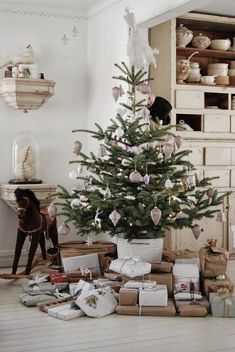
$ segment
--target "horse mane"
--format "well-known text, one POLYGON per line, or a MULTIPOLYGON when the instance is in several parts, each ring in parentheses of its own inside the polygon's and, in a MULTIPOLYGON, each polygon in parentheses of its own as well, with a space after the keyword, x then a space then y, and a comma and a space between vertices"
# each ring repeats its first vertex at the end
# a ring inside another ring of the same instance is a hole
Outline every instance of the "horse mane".
POLYGON ((28 189, 25 189, 17 188, 14 193, 16 198, 16 202, 17 200, 21 200, 24 197, 28 197, 36 206, 39 212, 40 212, 40 202, 35 195, 35 194, 32 190, 28 189))

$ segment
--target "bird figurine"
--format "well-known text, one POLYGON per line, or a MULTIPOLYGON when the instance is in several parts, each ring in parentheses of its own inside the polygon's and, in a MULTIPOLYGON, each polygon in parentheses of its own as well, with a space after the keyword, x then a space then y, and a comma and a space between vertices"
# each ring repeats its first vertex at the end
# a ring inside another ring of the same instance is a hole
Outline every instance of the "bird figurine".
POLYGON ((15 56, 5 63, 0 65, 0 69, 1 69, 6 66, 11 65, 16 66, 14 65, 23 64, 34 64, 36 60, 36 58, 35 53, 31 45, 29 43, 24 49, 21 55, 15 56))

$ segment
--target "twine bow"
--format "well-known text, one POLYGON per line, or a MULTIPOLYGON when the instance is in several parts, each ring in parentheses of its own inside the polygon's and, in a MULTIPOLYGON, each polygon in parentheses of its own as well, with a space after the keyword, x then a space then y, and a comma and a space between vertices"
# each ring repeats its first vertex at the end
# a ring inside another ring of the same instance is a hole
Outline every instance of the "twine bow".
POLYGON ((34 285, 39 285, 40 283, 47 282, 48 275, 46 275, 42 277, 38 276, 40 275, 38 273, 33 279, 28 282, 28 286, 31 287, 36 286, 34 285))
POLYGON ((231 295, 231 294, 227 288, 220 288, 217 292, 218 296, 222 298, 223 300, 224 298, 224 317, 228 317, 228 312, 229 306, 230 308, 232 304, 231 295))
POLYGON ((91 281, 92 279, 92 274, 91 270, 90 270, 87 268, 80 267, 80 270, 82 274, 82 276, 87 277, 89 275, 91 281))

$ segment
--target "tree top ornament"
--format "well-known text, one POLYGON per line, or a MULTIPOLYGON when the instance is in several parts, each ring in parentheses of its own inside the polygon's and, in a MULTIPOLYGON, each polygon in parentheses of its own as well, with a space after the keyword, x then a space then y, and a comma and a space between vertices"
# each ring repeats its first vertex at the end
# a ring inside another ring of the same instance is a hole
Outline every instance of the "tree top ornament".
POLYGON ((129 28, 129 36, 127 46, 127 54, 129 57, 129 62, 130 66, 134 66, 137 68, 142 69, 146 64, 148 65, 152 64, 156 67, 156 56, 159 52, 157 48, 152 49, 149 45, 147 40, 145 39, 141 30, 137 28, 136 21, 134 13, 129 11, 129 9, 125 9, 126 13, 124 18, 129 28))

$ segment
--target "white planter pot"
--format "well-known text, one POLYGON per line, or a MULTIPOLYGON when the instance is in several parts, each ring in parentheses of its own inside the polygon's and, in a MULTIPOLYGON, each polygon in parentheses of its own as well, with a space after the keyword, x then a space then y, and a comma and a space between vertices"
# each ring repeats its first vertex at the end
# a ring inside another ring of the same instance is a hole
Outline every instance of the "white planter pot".
POLYGON ((139 257, 144 261, 148 262, 161 261, 162 259, 163 243, 164 239, 162 238, 150 239, 135 239, 130 242, 129 242, 125 239, 121 238, 117 238, 117 250, 118 258, 129 257, 133 257, 137 256, 139 257))

